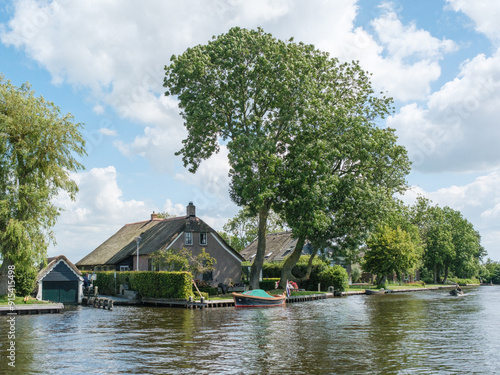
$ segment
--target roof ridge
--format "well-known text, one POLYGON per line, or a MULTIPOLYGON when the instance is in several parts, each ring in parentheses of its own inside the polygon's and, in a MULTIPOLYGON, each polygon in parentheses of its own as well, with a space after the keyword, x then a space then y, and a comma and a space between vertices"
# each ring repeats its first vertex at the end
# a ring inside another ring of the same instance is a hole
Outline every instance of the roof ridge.
POLYGON ((133 225, 146 223, 150 222, 154 222, 171 221, 182 219, 186 219, 188 217, 186 216, 178 216, 180 217, 166 218, 168 219, 157 218, 146 220, 130 223, 125 224, 124 226, 128 226, 133 225))

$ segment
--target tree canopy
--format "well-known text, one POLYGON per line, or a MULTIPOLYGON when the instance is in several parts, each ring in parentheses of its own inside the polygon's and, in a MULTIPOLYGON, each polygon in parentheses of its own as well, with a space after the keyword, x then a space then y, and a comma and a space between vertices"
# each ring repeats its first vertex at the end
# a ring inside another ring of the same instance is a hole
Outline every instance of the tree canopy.
POLYGON ((6 294, 7 286, 6 271, 8 266, 14 264, 32 265, 44 261, 48 244, 56 241, 51 230, 59 213, 58 209, 51 201, 60 191, 66 191, 73 200, 78 189, 76 184, 70 179, 70 173, 81 169, 82 165, 76 159, 85 154, 83 137, 79 131, 83 124, 75 123, 72 114, 63 115, 57 106, 41 97, 36 97, 29 84, 17 87, 0 75, 0 252, 3 258, 3 263, 0 269, 0 295, 6 294))
MULTIPOLYGON (((342 63, 310 45, 278 40, 261 29, 248 30, 235 27, 207 43, 189 49, 179 56, 173 56, 165 77, 166 95, 177 95, 188 134, 179 153, 190 172, 195 172, 202 161, 208 158, 224 145, 228 150, 231 177, 230 196, 236 204, 248 207, 259 219, 257 253, 251 269, 251 287, 258 287, 258 280, 264 257, 267 220, 271 208, 280 206, 281 213, 288 212, 287 220, 300 210, 308 225, 329 194, 345 192, 355 184, 360 196, 366 194, 360 185, 361 181, 390 190, 401 187, 409 166, 404 148, 395 146, 393 130, 377 128, 375 122, 391 112, 391 98, 374 96, 367 73, 362 70, 358 63, 342 63), (306 215, 306 209, 315 214, 306 215)), ((316 231, 309 230, 307 236, 318 238, 321 228, 333 228, 330 222, 339 220, 339 209, 317 221, 319 226, 316 231)), ((333 198, 327 207, 331 208, 340 201, 333 198)))

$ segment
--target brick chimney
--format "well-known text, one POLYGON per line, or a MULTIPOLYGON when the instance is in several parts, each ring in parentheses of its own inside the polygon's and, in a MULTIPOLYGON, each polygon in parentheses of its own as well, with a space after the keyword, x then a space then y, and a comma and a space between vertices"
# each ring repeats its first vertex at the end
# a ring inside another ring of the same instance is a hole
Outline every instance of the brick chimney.
POLYGON ((157 215, 153 210, 153 213, 151 215, 151 220, 153 220, 157 219, 158 216, 157 215))
POLYGON ((187 216, 191 217, 195 217, 196 215, 196 208, 193 203, 194 202, 189 202, 189 203, 186 209, 187 209, 187 216))

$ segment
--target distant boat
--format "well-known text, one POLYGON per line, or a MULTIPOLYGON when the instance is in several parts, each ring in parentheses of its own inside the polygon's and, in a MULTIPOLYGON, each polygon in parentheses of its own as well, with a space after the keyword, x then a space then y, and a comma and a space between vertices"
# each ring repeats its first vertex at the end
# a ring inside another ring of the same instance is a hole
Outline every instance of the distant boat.
POLYGON ((286 299, 286 295, 277 295, 273 296, 261 289, 255 289, 242 293, 232 293, 234 299, 235 307, 255 307, 278 306, 284 306, 286 299))
POLYGON ((386 292, 386 290, 382 288, 380 289, 365 289, 365 293, 369 295, 376 294, 385 294, 386 292))

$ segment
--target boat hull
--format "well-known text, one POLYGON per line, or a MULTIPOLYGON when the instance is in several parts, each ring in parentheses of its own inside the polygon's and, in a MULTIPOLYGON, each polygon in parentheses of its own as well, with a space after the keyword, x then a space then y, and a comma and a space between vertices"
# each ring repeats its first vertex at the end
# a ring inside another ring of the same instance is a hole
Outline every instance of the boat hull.
POLYGON ((283 306, 286 300, 286 296, 277 296, 261 297, 249 295, 238 293, 232 293, 235 305, 235 307, 264 307, 283 306))
POLYGON ((365 292, 365 294, 371 295, 378 294, 384 294, 387 292, 383 289, 374 290, 372 289, 366 289, 365 292))

